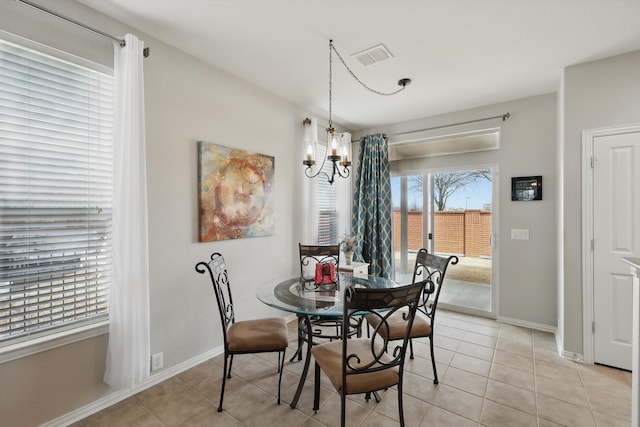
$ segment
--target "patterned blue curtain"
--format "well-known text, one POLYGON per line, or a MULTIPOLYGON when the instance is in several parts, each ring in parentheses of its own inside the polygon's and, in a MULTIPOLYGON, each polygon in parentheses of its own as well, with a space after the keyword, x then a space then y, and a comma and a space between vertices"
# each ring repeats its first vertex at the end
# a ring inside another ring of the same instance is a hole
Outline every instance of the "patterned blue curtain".
POLYGON ((355 173, 355 186, 352 217, 352 233, 358 237, 359 243, 355 254, 356 258, 370 263, 370 275, 390 278, 392 273, 392 242, 391 191, 387 143, 382 134, 367 135, 361 139, 358 163, 355 173))

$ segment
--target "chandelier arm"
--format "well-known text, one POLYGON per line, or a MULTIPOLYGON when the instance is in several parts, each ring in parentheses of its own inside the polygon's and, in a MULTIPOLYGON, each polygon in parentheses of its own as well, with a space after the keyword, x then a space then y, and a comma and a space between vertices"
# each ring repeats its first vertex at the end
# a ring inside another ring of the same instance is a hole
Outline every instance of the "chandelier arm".
POLYGON ((348 167, 346 165, 342 166, 342 173, 341 171, 337 164, 334 164, 334 167, 337 173, 341 178, 345 178, 349 177, 350 173, 350 171, 348 167))
POLYGON ((341 172, 338 161, 333 161, 332 175, 329 178, 327 174, 324 174, 327 176, 329 184, 332 185, 335 180, 336 175, 337 175, 342 178, 346 178, 350 176, 349 170, 347 166, 343 166, 343 171, 341 172))
POLYGON ((331 184, 333 182, 332 177, 328 177, 330 176, 325 172, 320 169, 315 173, 315 174, 311 172, 312 168, 311 166, 307 166, 304 171, 306 177, 311 178, 315 178, 321 175, 324 175, 331 184))
POLYGON ((394 95, 402 91, 406 88, 407 83, 401 85, 401 88, 391 92, 382 92, 371 88, 359 79, 346 63, 340 54, 335 47, 332 40, 330 42, 330 47, 336 54, 339 59, 343 65, 354 79, 361 85, 366 89, 376 94, 384 96, 389 96, 394 95))
POLYGON ((350 170, 348 169, 348 165, 343 165, 342 172, 338 165, 339 161, 333 161, 332 170, 331 176, 320 168, 314 173, 312 171, 312 165, 307 165, 304 171, 306 177, 311 178, 315 178, 323 174, 327 179, 328 182, 331 186, 335 181, 336 174, 337 175, 342 178, 348 178, 350 175, 350 170))
MULTIPOLYGON (((327 161, 327 157, 323 155, 323 160, 321 165, 320 165, 315 173, 312 172, 313 164, 308 164, 304 171, 305 175, 309 178, 315 178, 321 175, 325 176, 331 185, 333 182, 333 175, 335 175, 334 171, 331 178, 327 173, 323 171, 325 164, 327 161)), ((334 161, 333 166, 335 170, 335 163, 334 161)))

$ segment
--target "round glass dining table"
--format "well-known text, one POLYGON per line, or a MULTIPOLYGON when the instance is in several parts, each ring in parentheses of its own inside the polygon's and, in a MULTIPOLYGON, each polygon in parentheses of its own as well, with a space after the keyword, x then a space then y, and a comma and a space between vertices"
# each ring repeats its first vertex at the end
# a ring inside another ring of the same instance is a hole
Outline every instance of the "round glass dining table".
POLYGON ((342 316, 343 312, 342 300, 345 288, 351 285, 356 287, 369 288, 389 288, 399 286, 399 284, 389 279, 372 276, 355 276, 349 273, 339 273, 337 284, 317 285, 312 281, 303 281, 299 275, 292 275, 287 277, 272 279, 260 284, 256 292, 257 298, 264 303, 270 306, 281 310, 303 315, 334 317, 342 316))
MULTIPOLYGON (((368 288, 388 288, 402 286, 393 280, 374 276, 354 275, 350 273, 339 273, 337 283, 322 285, 315 284, 313 280, 305 281, 297 274, 268 280, 260 284, 256 292, 257 298, 267 305, 277 309, 298 314, 299 321, 299 336, 307 336, 307 348, 304 365, 298 387, 290 405, 292 409, 296 407, 307 375, 311 357, 311 345, 313 335, 311 319, 339 319, 343 314, 343 302, 344 290, 349 286, 368 288)), ((302 340, 299 339, 299 347, 291 362, 297 356, 302 357, 302 340)))

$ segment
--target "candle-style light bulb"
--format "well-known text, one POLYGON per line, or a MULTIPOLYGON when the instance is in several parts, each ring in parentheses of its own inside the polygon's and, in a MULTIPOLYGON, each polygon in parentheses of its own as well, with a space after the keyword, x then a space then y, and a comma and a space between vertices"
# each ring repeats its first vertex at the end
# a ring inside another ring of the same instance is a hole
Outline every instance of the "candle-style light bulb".
POLYGON ((330 139, 332 139, 331 146, 332 151, 332 155, 335 156, 337 155, 337 143, 335 135, 330 139))
POLYGON ((309 144, 307 150, 307 160, 309 161, 313 161, 313 149, 311 144, 309 144))

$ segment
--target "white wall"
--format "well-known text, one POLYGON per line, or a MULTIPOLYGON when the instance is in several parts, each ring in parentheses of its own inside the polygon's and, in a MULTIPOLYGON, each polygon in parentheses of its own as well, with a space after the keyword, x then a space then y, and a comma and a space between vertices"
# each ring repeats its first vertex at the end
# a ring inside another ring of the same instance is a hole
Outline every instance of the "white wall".
POLYGON ((150 236, 152 329, 152 353, 163 351, 166 364, 171 366, 221 344, 218 315, 213 306, 213 294, 207 278, 196 273, 193 267, 197 261, 206 260, 212 251, 220 251, 225 257, 235 289, 236 317, 246 319, 275 314, 255 298, 256 288, 264 279, 295 272, 294 263, 297 256, 297 232, 299 221, 293 208, 299 203, 295 190, 302 167, 293 144, 301 139, 302 121, 292 106, 260 90, 160 43, 154 42, 152 55, 145 63, 145 69, 150 236), (198 139, 275 156, 275 236, 198 244, 197 161, 196 143, 198 139))
POLYGON ((564 240, 561 257, 564 261, 564 272, 561 284, 564 301, 564 350, 583 355, 582 276, 582 251, 581 220, 582 216, 581 151, 583 130, 636 123, 640 123, 640 51, 605 59, 568 67, 564 71, 564 108, 563 113, 562 168, 564 187, 561 210, 561 216, 564 240))
MULTIPOLYGON (((222 345, 220 323, 210 281, 195 271, 194 265, 217 250, 225 256, 235 291, 236 315, 240 320, 284 313, 271 310, 256 299, 255 290, 264 279, 297 272, 297 245, 301 235, 301 222, 296 208, 301 204, 302 166, 301 161, 302 121, 308 113, 229 74, 199 61, 141 33, 134 31, 151 49, 151 56, 144 61, 145 75, 150 259, 151 353, 163 351, 165 370, 222 345), (275 156, 275 236, 206 243, 198 243, 197 164, 197 140, 202 140, 275 156)), ((102 382, 107 337, 103 335, 0 365, 0 424, 15 427, 37 425, 70 412, 99 398, 110 391, 102 382)), ((0 28, 106 64, 112 64, 113 49, 110 42, 12 1, 0 2, 0 28)), ((127 28, 72 1, 51 1, 43 5, 114 35, 126 34, 127 28)))
POLYGON ((555 158, 556 134, 556 94, 547 94, 459 112, 359 132, 356 137, 375 131, 393 133, 426 128, 500 115, 509 111, 511 117, 502 123, 500 119, 443 129, 431 133, 427 136, 500 127, 500 149, 466 154, 440 156, 391 162, 391 167, 394 172, 454 167, 480 166, 496 164, 499 170, 499 196, 497 208, 499 219, 493 230, 497 233, 498 248, 493 255, 498 257, 499 269, 499 294, 498 317, 512 319, 540 327, 553 328, 557 325, 556 296, 556 223, 555 219, 557 182, 555 158), (511 202, 511 176, 543 175, 543 201, 511 202), (528 228, 531 236, 529 241, 511 240, 509 231, 513 228, 528 228))

